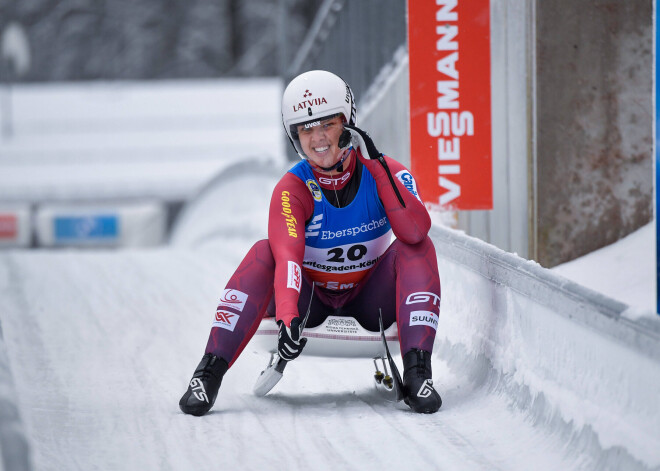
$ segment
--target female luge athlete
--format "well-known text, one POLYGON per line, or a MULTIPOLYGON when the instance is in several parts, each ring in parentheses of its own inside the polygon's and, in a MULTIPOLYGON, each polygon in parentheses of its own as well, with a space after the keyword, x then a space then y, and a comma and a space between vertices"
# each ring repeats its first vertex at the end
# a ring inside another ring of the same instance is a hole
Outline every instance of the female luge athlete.
POLYGON ((307 327, 319 326, 328 315, 353 317, 368 330, 379 331, 379 308, 386 328, 396 321, 403 360, 404 401, 416 412, 433 413, 441 407, 441 399, 432 384, 431 353, 438 323, 440 303, 440 284, 434 247, 427 234, 431 224, 429 216, 418 195, 414 178, 400 163, 379 153, 370 137, 356 126, 356 109, 351 89, 341 78, 329 72, 317 70, 304 73, 293 79, 284 92, 282 102, 283 125, 292 144, 303 160, 284 175, 275 187, 270 204, 268 239, 259 241, 253 246, 228 282, 219 303, 205 352, 179 404, 184 414, 203 415, 213 407, 223 377, 256 331, 264 315, 275 316, 279 327, 278 354, 289 362, 299 356, 306 342, 301 336, 301 317, 311 305, 307 327), (392 231, 397 238, 390 244, 392 231))

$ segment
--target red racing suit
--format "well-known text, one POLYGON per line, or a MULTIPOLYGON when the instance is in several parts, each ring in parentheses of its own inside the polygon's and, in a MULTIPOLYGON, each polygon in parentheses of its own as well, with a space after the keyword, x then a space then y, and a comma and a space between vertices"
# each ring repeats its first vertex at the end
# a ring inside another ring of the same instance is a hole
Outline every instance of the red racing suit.
POLYGON ((414 180, 404 166, 389 157, 383 157, 384 162, 366 159, 356 150, 351 149, 350 165, 339 175, 330 177, 316 172, 306 160, 284 175, 274 189, 269 212, 268 239, 255 243, 228 282, 220 300, 206 350, 233 363, 254 333, 264 315, 274 315, 288 326, 295 316, 304 315, 312 297, 308 327, 319 325, 329 314, 355 317, 366 329, 378 331, 379 307, 386 327, 397 321, 402 355, 414 347, 431 352, 438 323, 440 300, 440 283, 434 246, 428 237, 431 222, 427 210, 419 198, 414 180), (323 189, 341 189, 349 182, 360 186, 352 201, 340 210, 332 208, 323 189), (390 227, 397 240, 389 244, 390 227), (353 219, 361 207, 364 215, 353 219), (355 240, 360 243, 341 243, 355 240))

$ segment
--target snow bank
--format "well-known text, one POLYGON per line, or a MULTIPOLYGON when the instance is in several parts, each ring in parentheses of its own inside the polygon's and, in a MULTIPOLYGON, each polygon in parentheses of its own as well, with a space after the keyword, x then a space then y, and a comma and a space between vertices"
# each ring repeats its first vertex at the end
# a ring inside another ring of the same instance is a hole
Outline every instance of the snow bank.
POLYGON ((222 245, 227 239, 246 238, 254 238, 256 234, 266 238, 267 231, 269 203, 273 189, 286 169, 271 160, 249 159, 229 166, 201 189, 195 198, 185 206, 173 226, 170 241, 173 246, 197 248, 222 245))
POLYGON ((582 285, 625 303, 631 307, 623 313, 626 317, 635 318, 644 316, 657 318, 656 307, 656 240, 655 221, 652 221, 636 231, 616 242, 579 258, 552 268, 553 271, 582 285))
POLYGON ((443 302, 435 354, 456 369, 469 370, 474 381, 494 392, 507 397, 511 405, 524 411, 531 421, 544 423, 565 437, 568 449, 577 452, 588 444, 594 458, 602 467, 628 469, 660 466, 660 413, 656 401, 660 394, 660 320, 649 318, 634 321, 621 316, 628 306, 581 286, 528 261, 452 230, 435 225, 431 231, 438 252, 443 294, 443 302))

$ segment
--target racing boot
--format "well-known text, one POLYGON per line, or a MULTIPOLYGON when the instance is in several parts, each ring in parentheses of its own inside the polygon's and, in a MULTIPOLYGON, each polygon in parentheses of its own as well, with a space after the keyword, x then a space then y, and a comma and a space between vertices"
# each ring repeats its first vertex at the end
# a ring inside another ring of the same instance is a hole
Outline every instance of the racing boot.
POLYGON ((404 402, 414 411, 418 413, 434 413, 441 407, 442 401, 439 394, 433 387, 431 360, 431 354, 423 350, 413 349, 405 354, 403 357, 404 370, 403 377, 404 402))
POLYGON ((215 402, 222 379, 228 368, 228 364, 225 360, 207 352, 203 357, 196 369, 190 382, 187 390, 180 400, 179 405, 182 412, 196 416, 202 416, 210 410, 215 402))

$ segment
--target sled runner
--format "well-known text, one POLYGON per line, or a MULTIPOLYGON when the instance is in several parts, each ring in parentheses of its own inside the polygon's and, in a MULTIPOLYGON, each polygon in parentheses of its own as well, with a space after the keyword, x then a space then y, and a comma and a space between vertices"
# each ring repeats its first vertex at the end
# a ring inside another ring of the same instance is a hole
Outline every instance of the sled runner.
MULTIPOLYGON (((399 352, 399 346, 396 323, 385 330, 380 319, 380 332, 375 332, 364 329, 357 320, 351 317, 328 316, 321 325, 311 328, 305 328, 302 335, 308 339, 304 351, 304 355, 311 356, 342 358, 372 358, 376 370, 374 376, 377 388, 388 400, 397 401, 402 400, 401 381, 400 376, 395 364, 391 357, 390 351, 399 352)), ((277 337, 279 330, 274 318, 264 318, 250 344, 253 349, 270 353, 270 361, 255 383, 253 391, 256 396, 265 396, 277 383, 282 377, 287 362, 279 358, 277 351, 277 337)))

